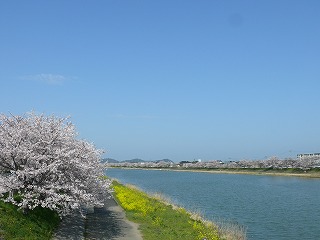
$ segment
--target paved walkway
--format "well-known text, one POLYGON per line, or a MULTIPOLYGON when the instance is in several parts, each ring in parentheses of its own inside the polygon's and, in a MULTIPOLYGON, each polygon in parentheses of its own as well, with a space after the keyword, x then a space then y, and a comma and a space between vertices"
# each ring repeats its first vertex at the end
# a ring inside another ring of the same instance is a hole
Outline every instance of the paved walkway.
POLYGON ((74 214, 64 218, 61 223, 54 235, 54 240, 125 240, 142 240, 141 234, 138 229, 138 225, 127 220, 124 212, 122 208, 117 204, 113 198, 105 199, 105 206, 101 208, 95 208, 91 211, 89 210, 87 214, 87 218, 85 219, 81 217, 80 213, 76 212, 74 214))

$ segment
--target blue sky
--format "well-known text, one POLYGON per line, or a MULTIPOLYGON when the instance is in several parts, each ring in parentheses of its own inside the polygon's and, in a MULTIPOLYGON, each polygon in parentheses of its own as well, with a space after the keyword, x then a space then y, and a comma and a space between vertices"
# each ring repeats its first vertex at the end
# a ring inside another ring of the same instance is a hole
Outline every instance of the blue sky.
POLYGON ((187 1, 134 1, 80 1, 76 0, 62 1, 19 1, 13 0, 0 2, 0 90, 0 112, 20 114, 33 110, 40 113, 70 116, 81 137, 106 150, 105 156, 121 160, 136 158, 151 160, 169 158, 175 161, 199 159, 212 160, 264 159, 271 156, 294 157, 296 153, 319 152, 320 120, 319 104, 320 100, 320 0, 223 1, 219 0, 187 1))

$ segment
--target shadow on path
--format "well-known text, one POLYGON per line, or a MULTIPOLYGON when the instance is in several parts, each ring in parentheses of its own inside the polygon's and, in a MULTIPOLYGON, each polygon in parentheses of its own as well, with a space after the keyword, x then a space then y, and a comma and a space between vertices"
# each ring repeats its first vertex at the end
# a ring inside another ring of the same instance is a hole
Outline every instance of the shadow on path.
POLYGON ((100 208, 94 208, 93 211, 87 213, 87 218, 83 219, 80 214, 76 212, 69 216, 64 218, 61 223, 54 235, 54 240, 80 240, 84 239, 91 240, 102 240, 106 239, 111 240, 123 240, 127 239, 134 240, 142 240, 141 234, 138 229, 138 225, 128 221, 125 216, 125 214, 121 207, 117 204, 113 198, 105 199, 105 206, 100 208))

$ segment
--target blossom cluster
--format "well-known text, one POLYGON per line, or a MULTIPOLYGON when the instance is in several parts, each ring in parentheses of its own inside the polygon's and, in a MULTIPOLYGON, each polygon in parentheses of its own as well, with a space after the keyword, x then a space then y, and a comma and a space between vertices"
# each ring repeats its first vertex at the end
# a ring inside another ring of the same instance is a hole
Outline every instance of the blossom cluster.
POLYGON ((95 205, 99 205, 103 204, 103 198, 110 187, 110 182, 106 179, 102 178, 104 169, 100 162, 100 158, 102 151, 95 148, 93 144, 77 139, 77 134, 74 125, 66 118, 60 118, 53 116, 38 115, 34 113, 29 113, 22 116, 9 115, 11 116, 0 115, 0 197, 4 200, 12 203, 27 211, 39 206, 57 211, 61 217, 66 215, 74 209, 79 209, 80 206, 88 204, 95 205))

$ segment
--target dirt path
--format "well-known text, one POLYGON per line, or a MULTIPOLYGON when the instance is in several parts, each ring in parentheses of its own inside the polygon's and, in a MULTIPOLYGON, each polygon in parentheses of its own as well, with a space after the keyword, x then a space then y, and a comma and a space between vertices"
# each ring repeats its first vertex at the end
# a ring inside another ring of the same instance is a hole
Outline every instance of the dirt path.
POLYGON ((79 213, 75 213, 68 217, 64 218, 54 235, 54 240, 85 240, 83 239, 92 240, 102 240, 106 239, 111 240, 142 240, 141 234, 138 229, 138 225, 127 220, 124 212, 122 208, 117 204, 113 198, 105 199, 105 207, 99 208, 95 208, 87 213, 87 218, 83 219, 79 213))

